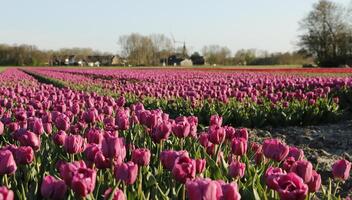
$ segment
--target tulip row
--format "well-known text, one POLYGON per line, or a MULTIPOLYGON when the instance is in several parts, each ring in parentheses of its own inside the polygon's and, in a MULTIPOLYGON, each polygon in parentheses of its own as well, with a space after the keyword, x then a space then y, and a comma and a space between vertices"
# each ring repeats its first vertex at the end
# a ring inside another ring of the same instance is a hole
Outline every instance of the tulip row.
POLYGON ((147 108, 152 109, 160 108, 174 117, 181 115, 194 115, 198 117, 201 124, 207 124, 210 116, 216 113, 223 116, 225 123, 237 126, 258 127, 269 125, 276 126, 315 124, 325 122, 332 122, 338 120, 344 112, 346 108, 350 108, 352 103, 352 78, 333 77, 312 77, 273 75, 264 74, 258 75, 246 73, 234 74, 225 73, 221 74, 189 71, 184 74, 160 70, 155 72, 136 70, 131 72, 127 70, 97 70, 95 76, 91 70, 67 69, 57 69, 30 69, 31 73, 38 74, 51 80, 62 80, 75 89, 96 92, 102 95, 109 95, 115 97, 121 95, 125 96, 128 105, 141 101, 147 108), (154 79, 148 79, 151 75, 154 79))
MULTIPOLYGON (((337 199, 340 191, 339 184, 332 184, 333 188, 321 187, 321 178, 310 162, 305 159, 303 151, 295 147, 291 147, 279 140, 268 138, 261 144, 251 141, 251 134, 247 129, 224 126, 222 116, 212 115, 209 120, 209 126, 200 126, 197 116, 180 116, 174 119, 160 109, 151 110, 145 109, 143 104, 136 103, 126 107, 126 100, 123 96, 116 98, 55 87, 40 83, 32 77, 16 69, 8 69, 0 75, 0 80, 5 85, 0 87, 0 196, 4 199, 73 199, 164 199, 217 200, 246 199, 303 199, 313 197, 317 191, 324 198, 337 199)), ((349 179, 351 165, 347 160, 339 160, 332 167, 333 178, 339 183, 349 179)))

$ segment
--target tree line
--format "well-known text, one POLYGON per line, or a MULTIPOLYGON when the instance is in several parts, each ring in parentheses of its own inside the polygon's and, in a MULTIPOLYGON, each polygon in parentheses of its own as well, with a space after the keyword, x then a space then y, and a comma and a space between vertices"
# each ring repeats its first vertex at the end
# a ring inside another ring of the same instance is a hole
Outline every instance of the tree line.
MULTIPOLYGON (((120 48, 120 55, 127 63, 125 64, 136 66, 144 66, 151 65, 156 66, 165 64, 168 65, 169 58, 173 56, 178 59, 182 59, 204 57, 206 64, 213 65, 296 65, 316 63, 318 65, 324 67, 336 67, 342 65, 352 65, 352 8, 327 0, 321 0, 314 4, 312 10, 299 22, 302 33, 299 37, 298 45, 300 50, 292 52, 283 52, 271 53, 265 50, 249 49, 241 49, 233 53, 227 46, 213 45, 208 45, 203 47, 200 52, 190 52, 185 43, 180 42, 163 34, 142 35, 138 33, 134 33, 123 35, 118 38, 118 44, 120 48)), ((27 65, 51 65, 54 57, 56 59, 62 59, 70 55, 75 55, 78 59, 83 59, 89 56, 93 56, 112 55, 109 53, 104 53, 88 48, 66 48, 54 51, 39 50, 35 45, 12 45, 0 44, 0 65, 14 65, 18 66, 27 65)))

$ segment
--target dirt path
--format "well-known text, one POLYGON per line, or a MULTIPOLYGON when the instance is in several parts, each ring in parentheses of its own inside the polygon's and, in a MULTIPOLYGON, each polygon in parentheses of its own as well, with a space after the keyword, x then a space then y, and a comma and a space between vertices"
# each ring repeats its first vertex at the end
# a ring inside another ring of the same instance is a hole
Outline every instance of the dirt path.
MULTIPOLYGON (((283 139, 287 144, 296 146, 301 148, 304 150, 306 158, 312 162, 316 169, 320 172, 325 183, 331 175, 331 166, 337 159, 344 158, 352 162, 352 120, 349 120, 335 124, 331 124, 312 126, 299 127, 297 126, 281 128, 275 128, 253 129, 254 135, 254 139, 259 141, 267 137, 274 137, 283 139)), ((344 192, 352 194, 352 181, 351 178, 343 185, 344 192)))

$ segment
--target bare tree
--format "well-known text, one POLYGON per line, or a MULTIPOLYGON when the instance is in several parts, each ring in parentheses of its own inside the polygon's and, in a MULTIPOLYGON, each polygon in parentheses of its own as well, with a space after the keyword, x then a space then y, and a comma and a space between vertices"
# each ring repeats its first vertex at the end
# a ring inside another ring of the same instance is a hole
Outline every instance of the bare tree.
POLYGON ((351 39, 352 35, 350 22, 346 19, 350 19, 351 13, 346 10, 343 6, 327 0, 320 0, 318 3, 314 4, 313 9, 300 23, 301 29, 306 32, 300 36, 300 46, 312 54, 315 58, 318 65, 327 67, 331 66, 335 66, 346 63, 351 54, 351 39))
POLYGON ((212 64, 219 64, 224 65, 229 63, 229 59, 231 55, 231 53, 230 49, 226 47, 222 47, 218 45, 208 45, 210 46, 205 46, 202 48, 202 52, 205 58, 207 63, 212 64))

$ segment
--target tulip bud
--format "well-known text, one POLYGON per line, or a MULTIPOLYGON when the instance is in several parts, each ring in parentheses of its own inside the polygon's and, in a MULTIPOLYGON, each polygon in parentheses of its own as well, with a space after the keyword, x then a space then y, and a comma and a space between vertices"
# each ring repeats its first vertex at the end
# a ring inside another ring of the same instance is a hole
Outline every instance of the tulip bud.
POLYGON ((196 162, 196 173, 203 173, 206 167, 206 160, 204 159, 197 159, 195 160, 196 162))
POLYGON ((4 131, 4 125, 0 120, 0 135, 3 135, 4 131))

